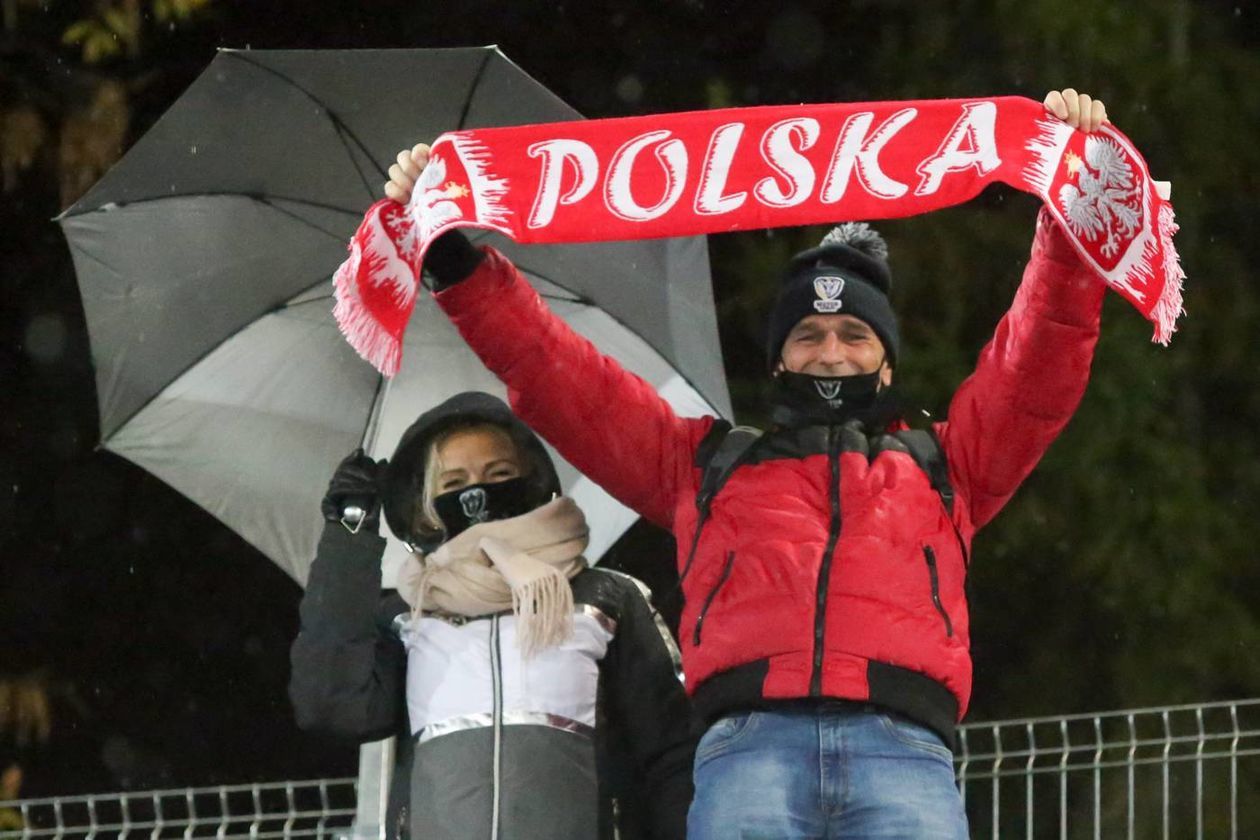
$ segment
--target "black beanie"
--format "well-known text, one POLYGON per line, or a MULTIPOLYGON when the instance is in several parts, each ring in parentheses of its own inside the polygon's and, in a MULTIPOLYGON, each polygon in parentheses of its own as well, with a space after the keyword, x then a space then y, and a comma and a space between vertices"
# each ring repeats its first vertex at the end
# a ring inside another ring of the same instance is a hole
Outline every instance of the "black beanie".
POLYGON ((864 222, 847 222, 836 227, 825 236, 818 246, 799 253, 790 261, 783 275, 781 288, 768 322, 767 361, 772 372, 780 360, 782 347, 789 332, 802 318, 817 314, 847 314, 859 318, 871 327, 883 344, 890 366, 895 364, 899 348, 898 325, 888 295, 891 288, 891 274, 887 261, 887 245, 879 234, 864 222))

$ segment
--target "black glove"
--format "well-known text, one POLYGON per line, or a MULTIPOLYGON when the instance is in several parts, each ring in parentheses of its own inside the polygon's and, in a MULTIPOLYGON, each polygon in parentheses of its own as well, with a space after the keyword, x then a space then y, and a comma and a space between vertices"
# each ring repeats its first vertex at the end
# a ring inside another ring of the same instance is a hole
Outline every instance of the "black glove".
POLYGON ((381 508, 381 482, 386 464, 386 460, 375 461, 358 448, 344 459, 337 467, 330 481, 326 494, 321 503, 321 511, 327 521, 343 523, 353 534, 365 529, 378 534, 381 508), (355 521, 352 509, 347 517, 347 509, 357 508, 363 512, 361 521, 355 521))
POLYGON ((485 253, 473 245, 463 233, 457 229, 451 229, 442 234, 430 244, 424 260, 424 270, 430 274, 434 281, 434 291, 440 291, 456 284, 471 275, 485 257, 485 253))

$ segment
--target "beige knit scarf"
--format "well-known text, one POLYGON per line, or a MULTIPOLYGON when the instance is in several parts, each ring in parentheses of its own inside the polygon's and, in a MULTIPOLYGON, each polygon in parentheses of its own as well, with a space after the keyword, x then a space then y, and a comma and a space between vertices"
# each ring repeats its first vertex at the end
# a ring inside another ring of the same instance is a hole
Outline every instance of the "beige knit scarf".
POLYGON ((422 612, 473 617, 513 610, 518 620, 518 645, 525 657, 565 641, 572 632, 573 595, 568 580, 587 567, 582 553, 589 542, 589 530, 583 513, 572 500, 562 496, 522 516, 472 526, 430 554, 410 556, 401 570, 399 592, 418 617, 422 612))

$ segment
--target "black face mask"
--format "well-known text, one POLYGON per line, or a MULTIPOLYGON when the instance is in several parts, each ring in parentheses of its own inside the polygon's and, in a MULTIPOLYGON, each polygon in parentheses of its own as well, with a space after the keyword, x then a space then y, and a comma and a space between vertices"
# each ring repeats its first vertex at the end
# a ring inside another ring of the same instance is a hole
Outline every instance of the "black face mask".
POLYGON ((822 424, 840 424, 857 418, 872 430, 886 426, 900 415, 900 405, 891 389, 882 386, 881 374, 878 370, 871 373, 837 377, 823 377, 781 370, 776 376, 772 419, 777 425, 788 427, 822 424))
POLYGON ((433 505, 444 528, 446 540, 452 538, 473 525, 485 522, 506 519, 525 514, 534 508, 529 491, 529 483, 527 477, 518 477, 499 482, 471 485, 437 495, 433 500, 433 505))

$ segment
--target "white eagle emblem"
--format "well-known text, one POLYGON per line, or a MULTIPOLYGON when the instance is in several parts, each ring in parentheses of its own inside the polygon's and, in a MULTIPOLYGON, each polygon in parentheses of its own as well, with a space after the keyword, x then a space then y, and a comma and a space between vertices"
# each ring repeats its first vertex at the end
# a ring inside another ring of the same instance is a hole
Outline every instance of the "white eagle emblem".
POLYGON ((440 157, 434 157, 425 168, 413 192, 412 210, 418 223, 420 239, 428 239, 434 231, 452 221, 463 218, 463 211, 452 199, 468 195, 468 188, 449 181, 442 183, 446 178, 447 169, 445 161, 440 157))
POLYGON ((1114 257, 1125 242, 1131 239, 1141 222, 1141 194, 1135 182, 1134 174, 1122 148, 1113 139, 1091 135, 1086 139, 1084 161, 1073 155, 1068 161, 1069 171, 1077 176, 1077 184, 1067 183, 1060 188, 1058 197, 1066 221, 1072 232, 1085 241, 1096 242, 1102 235, 1103 241, 1099 248, 1104 257, 1114 257))
POLYGON ((838 312, 841 308, 843 303, 840 299, 845 283, 844 278, 839 276, 819 276, 813 282, 813 287, 818 299, 813 304, 815 310, 820 313, 828 314, 838 312))

